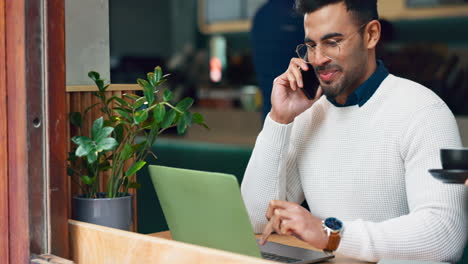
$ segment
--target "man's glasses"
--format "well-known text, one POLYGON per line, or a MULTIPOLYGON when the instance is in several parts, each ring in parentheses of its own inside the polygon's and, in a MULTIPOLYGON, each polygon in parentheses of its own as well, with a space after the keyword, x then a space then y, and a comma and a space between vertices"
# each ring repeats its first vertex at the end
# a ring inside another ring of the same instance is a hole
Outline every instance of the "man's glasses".
POLYGON ((300 58, 309 63, 313 62, 315 59, 317 50, 321 55, 330 59, 334 59, 339 57, 344 42, 350 39, 362 29, 368 22, 359 27, 359 29, 345 38, 337 40, 332 38, 323 40, 317 45, 317 44, 312 45, 308 44, 299 44, 296 49, 296 52, 299 57, 300 58))

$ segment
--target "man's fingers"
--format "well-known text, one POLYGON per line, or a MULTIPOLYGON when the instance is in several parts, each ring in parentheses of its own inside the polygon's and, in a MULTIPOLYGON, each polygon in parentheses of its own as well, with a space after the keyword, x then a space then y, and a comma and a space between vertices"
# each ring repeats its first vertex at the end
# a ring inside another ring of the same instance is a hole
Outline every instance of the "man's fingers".
POLYGON ((290 220, 282 220, 280 226, 280 230, 279 234, 284 235, 291 235, 293 233, 291 229, 290 228, 290 220))
POLYGON ((298 87, 303 88, 303 83, 302 74, 300 68, 301 67, 299 67, 291 69, 292 72, 296 80, 298 87))
POLYGON ((278 200, 271 200, 269 204, 269 206, 267 210, 266 217, 268 220, 274 215, 275 209, 281 209, 286 210, 289 208, 293 208, 298 205, 297 204, 290 202, 278 200))
POLYGON ((309 65, 302 59, 298 58, 292 58, 290 62, 290 66, 295 66, 295 68, 297 68, 299 67, 305 71, 307 71, 309 69, 309 65))
POLYGON ((275 209, 273 212, 275 216, 282 220, 287 219, 289 220, 291 217, 291 213, 286 210, 288 209, 275 209))
POLYGON ((274 230, 277 234, 280 230, 280 227, 282 219, 281 218, 277 216, 273 216, 271 220, 272 224, 273 232, 274 230))
POLYGON ((287 78, 288 78, 291 89, 295 91, 297 90, 297 86, 296 79, 293 73, 289 70, 288 70, 287 74, 287 78))
POLYGON ((315 99, 317 99, 321 97, 323 93, 323 91, 321 87, 319 85, 319 87, 316 92, 315 99))
POLYGON ((265 227, 263 231, 259 242, 261 244, 259 245, 264 245, 266 242, 268 238, 274 230, 273 227, 273 222, 271 221, 269 221, 265 227))

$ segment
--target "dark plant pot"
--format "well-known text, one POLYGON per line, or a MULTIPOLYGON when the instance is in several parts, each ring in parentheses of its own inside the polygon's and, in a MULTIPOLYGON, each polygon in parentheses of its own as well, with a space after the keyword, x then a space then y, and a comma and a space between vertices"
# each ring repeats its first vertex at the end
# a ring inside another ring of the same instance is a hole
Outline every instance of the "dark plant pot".
POLYGON ((114 198, 85 198, 78 196, 73 197, 73 219, 85 222, 129 231, 132 223, 132 195, 114 198))

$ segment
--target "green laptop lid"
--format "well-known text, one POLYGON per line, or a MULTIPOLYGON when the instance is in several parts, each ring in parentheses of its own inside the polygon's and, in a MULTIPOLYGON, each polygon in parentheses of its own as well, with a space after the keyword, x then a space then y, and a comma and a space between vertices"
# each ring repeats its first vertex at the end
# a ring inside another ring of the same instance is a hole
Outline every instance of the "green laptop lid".
POLYGON ((150 165, 148 169, 172 236, 175 240, 257 257, 261 257, 259 248, 256 242, 251 224, 241 196, 239 186, 236 179, 233 175, 150 165))

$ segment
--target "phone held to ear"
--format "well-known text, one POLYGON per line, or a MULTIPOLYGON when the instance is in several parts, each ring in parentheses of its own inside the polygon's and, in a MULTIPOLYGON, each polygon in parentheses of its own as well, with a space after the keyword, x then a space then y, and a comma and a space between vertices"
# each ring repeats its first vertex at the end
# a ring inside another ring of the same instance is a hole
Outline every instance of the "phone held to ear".
POLYGON ((310 68, 306 71, 300 70, 302 75, 303 84, 303 88, 301 88, 301 89, 309 100, 313 100, 314 99, 319 86, 319 83, 316 75, 314 70, 310 68))

